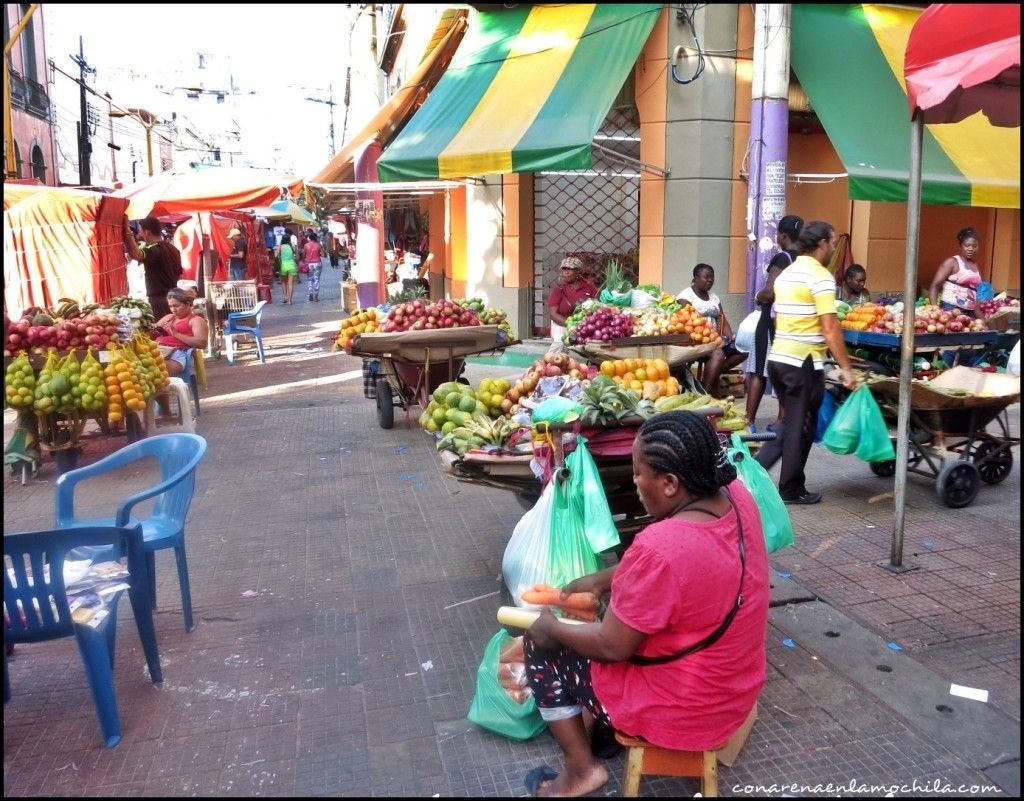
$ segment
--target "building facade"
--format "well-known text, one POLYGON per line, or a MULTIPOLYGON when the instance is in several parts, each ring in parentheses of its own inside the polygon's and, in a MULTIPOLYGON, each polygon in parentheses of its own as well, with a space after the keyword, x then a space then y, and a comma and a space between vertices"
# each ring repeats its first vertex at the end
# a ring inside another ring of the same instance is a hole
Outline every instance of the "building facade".
MULTIPOLYGON (((48 84, 43 6, 37 6, 6 57, 6 73, 9 85, 5 87, 5 102, 10 107, 10 131, 4 133, 13 137, 13 163, 8 163, 8 155, 5 147, 5 176, 10 178, 35 179, 44 184, 57 185, 58 180, 48 84)), ((4 24, 4 44, 6 49, 21 20, 29 13, 30 4, 5 4, 3 8, 4 24)))

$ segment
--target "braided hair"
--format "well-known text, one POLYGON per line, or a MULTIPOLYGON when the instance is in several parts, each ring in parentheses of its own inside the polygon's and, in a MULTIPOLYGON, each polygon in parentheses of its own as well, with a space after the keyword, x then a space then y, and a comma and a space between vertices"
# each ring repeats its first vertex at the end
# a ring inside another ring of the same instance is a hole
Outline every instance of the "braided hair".
POLYGON ((643 458, 653 471, 674 474, 686 489, 701 497, 709 497, 737 478, 736 469, 727 459, 717 436, 706 417, 685 411, 671 411, 654 416, 642 425, 638 432, 643 458))

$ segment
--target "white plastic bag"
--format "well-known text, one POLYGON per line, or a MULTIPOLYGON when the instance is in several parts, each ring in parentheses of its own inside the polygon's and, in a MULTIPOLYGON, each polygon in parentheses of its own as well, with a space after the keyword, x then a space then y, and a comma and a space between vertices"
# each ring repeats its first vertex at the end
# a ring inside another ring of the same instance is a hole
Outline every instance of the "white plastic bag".
POLYGON ((1019 376, 1020 374, 1020 339, 1013 347, 1008 358, 1007 369, 1008 374, 1019 376))
POLYGON ((630 292, 630 307, 638 309, 647 308, 656 304, 659 299, 643 290, 633 288, 630 292))
POLYGON ((735 337, 734 346, 739 352, 746 353, 751 353, 754 348, 755 335, 757 326, 761 316, 761 310, 756 310, 749 313, 740 323, 735 332, 735 337))
POLYGON ((546 583, 549 557, 550 530, 554 501, 554 481, 549 481, 534 507, 526 512, 517 524, 506 547, 502 562, 502 572, 505 583, 511 594, 515 605, 524 606, 521 596, 523 590, 528 589, 539 583, 546 583))

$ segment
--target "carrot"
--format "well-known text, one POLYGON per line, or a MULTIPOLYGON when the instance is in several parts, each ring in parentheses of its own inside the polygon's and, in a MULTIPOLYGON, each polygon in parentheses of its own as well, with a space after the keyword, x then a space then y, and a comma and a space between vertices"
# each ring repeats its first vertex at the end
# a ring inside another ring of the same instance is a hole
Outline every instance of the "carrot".
POLYGON ((562 599, 561 590, 542 584, 538 584, 522 592, 522 600, 529 604, 555 607, 570 615, 586 620, 595 620, 599 601, 593 593, 587 592, 570 593, 562 599))

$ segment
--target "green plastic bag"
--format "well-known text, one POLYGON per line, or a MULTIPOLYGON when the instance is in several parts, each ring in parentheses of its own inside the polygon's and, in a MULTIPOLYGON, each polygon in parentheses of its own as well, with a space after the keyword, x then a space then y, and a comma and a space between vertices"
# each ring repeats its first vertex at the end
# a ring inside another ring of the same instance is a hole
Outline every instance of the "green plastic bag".
POLYGON ((548 583, 559 588, 576 578, 596 572, 603 567, 596 555, 620 544, 620 538, 609 508, 600 475, 583 437, 579 437, 576 449, 565 459, 570 478, 561 483, 555 478, 555 490, 548 555, 548 583))
POLYGON ((470 721, 490 731, 512 739, 527 740, 539 734, 546 726, 537 708, 536 700, 532 695, 522 704, 517 703, 505 691, 499 683, 498 674, 501 650, 514 639, 502 628, 489 641, 478 669, 476 691, 467 716, 470 721))
POLYGON ((788 510, 767 470, 755 460, 738 433, 734 433, 731 438, 732 446, 729 450, 728 455, 738 474, 755 500, 761 515, 762 528, 765 539, 767 552, 772 553, 780 549, 795 544, 794 532, 788 510))
POLYGON ((883 415, 869 388, 863 384, 851 393, 837 410, 822 439, 822 444, 829 450, 838 454, 852 454, 867 462, 882 462, 895 460, 895 453, 883 415))
POLYGON ((631 303, 631 292, 613 292, 607 289, 602 289, 599 295, 599 300, 603 303, 623 308, 629 307, 631 303))

